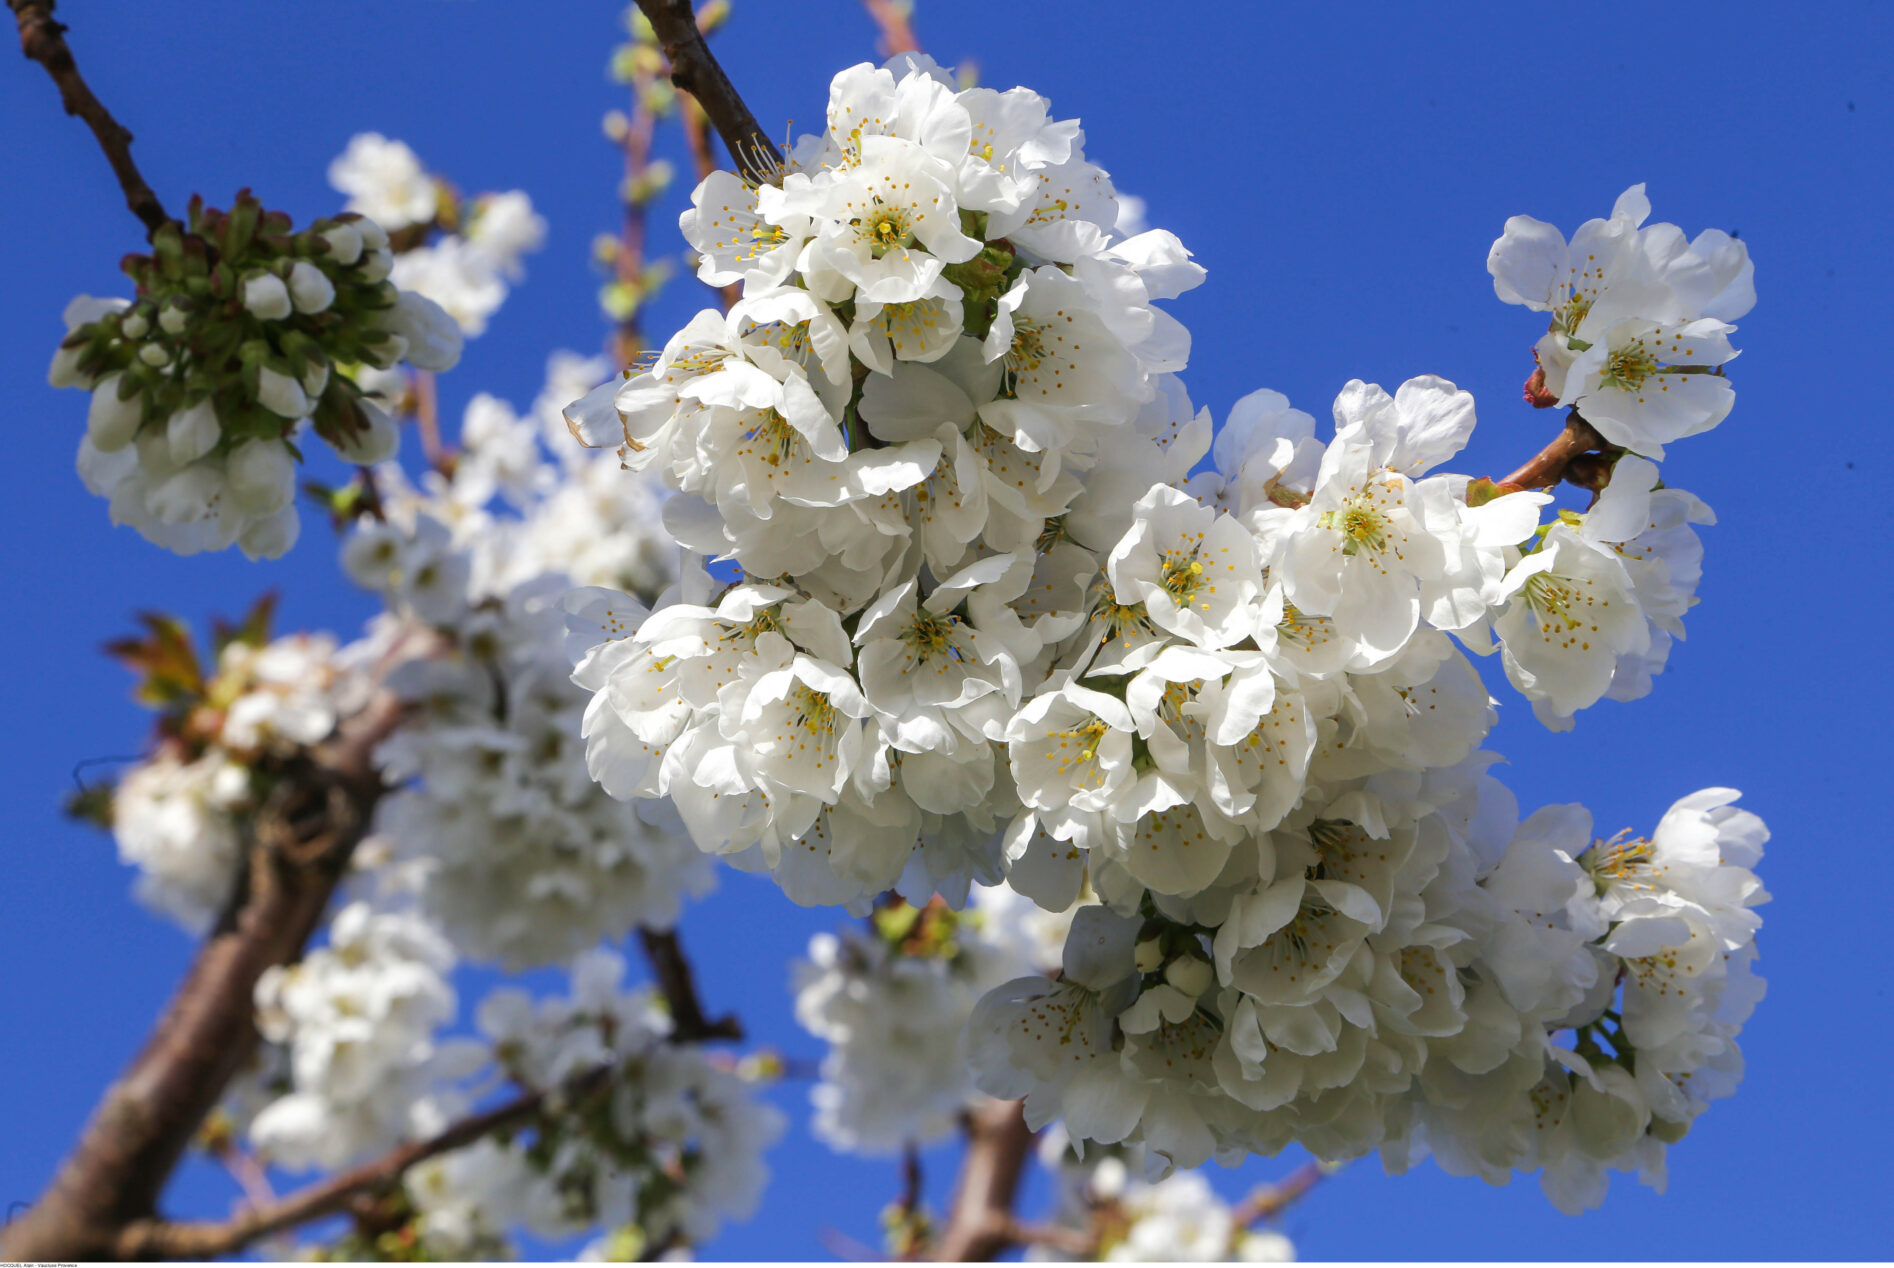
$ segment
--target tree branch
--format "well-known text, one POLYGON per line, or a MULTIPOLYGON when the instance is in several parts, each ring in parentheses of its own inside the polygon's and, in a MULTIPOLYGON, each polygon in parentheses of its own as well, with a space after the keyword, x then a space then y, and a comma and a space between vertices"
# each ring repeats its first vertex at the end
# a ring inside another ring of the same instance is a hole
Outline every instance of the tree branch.
POLYGON ((744 1037, 740 1021, 731 1013, 714 1020, 707 1018, 697 993, 693 971, 674 930, 658 931, 640 927, 639 934, 642 948, 649 962, 658 986, 667 1003, 674 1027, 671 1038, 677 1042, 697 1042, 715 1039, 740 1040, 744 1037))
POLYGON ((1259 1186, 1232 1210, 1232 1219, 1237 1226, 1246 1228, 1260 1220, 1275 1217, 1314 1187, 1334 1169, 1318 1161, 1310 1161, 1280 1181, 1259 1186))
POLYGON ((920 48, 911 25, 911 7, 900 0, 863 0, 864 7, 881 32, 881 52, 884 58, 907 52, 919 52, 920 48))
POLYGON ((1517 490, 1554 487, 1564 478, 1568 466, 1580 455, 1606 447, 1608 442, 1574 410, 1568 417, 1564 429, 1558 437, 1530 460, 1496 483, 1517 490))
POLYGON ((113 170, 124 193, 128 207, 146 227, 148 238, 172 220, 134 163, 129 150, 134 136, 110 114, 85 82, 64 39, 65 26, 51 16, 57 0, 7 0, 15 16, 24 56, 41 64, 59 89, 66 114, 79 117, 89 126, 113 170))
MULTIPOLYGON (((412 1167, 428 1159, 472 1143, 492 1133, 529 1122, 544 1106, 548 1094, 533 1091, 485 1112, 468 1117, 431 1138, 394 1149, 379 1158, 298 1191, 274 1203, 254 1206, 225 1223, 139 1221, 127 1226, 114 1243, 114 1257, 121 1260, 161 1258, 201 1260, 233 1253, 264 1237, 347 1210, 354 1199, 390 1188, 412 1167)), ((564 1084, 560 1092, 576 1101, 596 1094, 610 1082, 618 1067, 598 1067, 564 1084)))
POLYGON ((344 721, 334 736, 293 761, 256 815, 244 876, 229 908, 205 943, 142 1051, 105 1096, 43 1197, 0 1235, 0 1258, 19 1260, 119 1259, 118 1233, 155 1214, 158 1197, 202 1122, 258 1046, 253 1003, 256 984, 266 969, 296 961, 318 925, 357 844, 367 830, 383 786, 371 760, 374 748, 399 720, 402 706, 391 694, 381 691, 362 712, 344 721))
POLYGON ((966 1124, 967 1146, 952 1210, 945 1231, 932 1250, 931 1258, 940 1262, 992 1260, 1018 1241, 1021 1226, 1012 1213, 1034 1136, 1023 1118, 1023 1102, 989 1100, 968 1115, 966 1124))
POLYGON ((676 87, 697 99, 724 142, 740 174, 753 182, 766 183, 782 168, 782 154, 762 129, 708 48, 697 24, 690 0, 637 0, 638 6, 649 21, 671 68, 671 78, 676 87))

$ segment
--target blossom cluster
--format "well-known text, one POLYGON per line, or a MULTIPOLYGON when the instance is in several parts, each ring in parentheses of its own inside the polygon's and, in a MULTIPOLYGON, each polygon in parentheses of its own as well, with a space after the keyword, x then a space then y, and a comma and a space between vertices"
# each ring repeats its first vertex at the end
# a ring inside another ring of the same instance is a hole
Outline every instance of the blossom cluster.
POLYGON ((445 1257, 457 1257, 517 1224, 544 1238, 562 1238, 600 1226, 637 1225, 649 1245, 665 1247, 711 1239, 725 1219, 744 1219, 754 1210, 769 1173, 761 1157, 784 1130, 781 1114, 757 1100, 749 1083, 698 1046, 671 1041, 669 1018, 644 995, 620 990, 624 961, 609 950, 593 950, 573 962, 569 997, 535 1000, 513 987, 495 990, 479 1007, 478 1024, 497 1065, 511 1084, 550 1095, 532 1129, 504 1141, 490 1138, 411 1169, 405 1183, 429 1243, 445 1257), (580 1091, 572 1085, 598 1070, 610 1076, 580 1091))
POLYGON ((356 134, 327 170, 331 186, 348 196, 347 208, 372 220, 399 238, 390 278, 398 287, 427 297, 446 311, 467 337, 478 337, 507 296, 510 284, 523 277, 522 257, 542 247, 547 227, 524 190, 488 193, 463 203, 446 183, 428 175, 410 146, 377 133, 356 134), (423 241, 436 225, 447 231, 423 241))
POLYGON ((1538 366, 1527 398, 1542 407, 1556 404, 1576 408, 1612 444, 1653 459, 1663 459, 1665 444, 1710 430, 1728 415, 1735 397, 1722 368, 1738 354, 1727 338, 1756 301, 1752 266, 1743 242, 1720 230, 1706 230, 1691 241, 1675 224, 1644 225, 1652 209, 1640 183, 1621 194, 1608 218, 1586 221, 1568 242, 1556 227, 1528 216, 1511 217, 1489 253, 1488 265, 1499 299, 1550 314, 1549 330, 1534 347, 1538 366))
POLYGON ((545 458, 548 426, 565 435, 555 404, 608 373, 601 364, 564 354, 552 359, 547 390, 526 418, 484 393, 468 406, 451 475, 430 474, 415 488, 392 464, 376 473, 382 518, 360 520, 342 549, 343 569, 387 604, 359 653, 395 665, 384 674, 387 687, 412 706, 399 729, 377 749, 377 762, 395 790, 377 806, 376 844, 415 873, 422 908, 466 955, 515 967, 558 962, 638 925, 670 927, 684 897, 707 890, 711 870, 661 803, 630 806, 607 797, 588 776, 580 731, 588 695, 571 683, 562 644, 561 596, 575 583, 609 584, 656 596, 676 567, 658 525, 660 500, 648 485, 622 479, 613 461, 563 443, 556 463, 545 458))
POLYGON ((346 905, 330 922, 327 944, 289 967, 270 967, 257 982, 255 1001, 259 1033, 285 1052, 282 1093, 258 1108, 247 1129, 261 1157, 289 1169, 339 1168, 407 1139, 427 1136, 444 1128, 466 1105, 451 1085, 474 1072, 485 1058, 484 1048, 469 1040, 437 1040, 436 1031, 455 1016, 458 997, 447 979, 457 957, 441 934, 417 915, 357 901, 346 905))
POLYGON ((1596 414, 1609 484, 1588 510, 1545 512, 1551 495, 1441 471, 1474 430, 1473 398, 1438 376, 1343 387, 1330 439, 1273 391, 1243 398, 1216 434, 1182 389, 1189 334, 1158 306, 1203 277, 1168 232, 1119 238, 1111 182, 1036 93, 955 88, 924 57, 837 75, 824 133, 801 139, 767 181, 710 176, 681 222, 707 283, 742 287, 728 313, 700 312, 645 368, 567 408, 574 434, 672 487, 663 522, 685 547, 737 574, 692 570, 669 606, 591 588, 568 598, 591 772, 614 796, 672 799, 698 848, 773 874, 792 900, 865 909, 889 888, 917 905, 999 879, 1056 912, 1089 886, 1102 902, 1076 913, 1058 980, 1024 976, 989 993, 969 1023, 977 1084, 1092 1142, 1142 1144, 1156 1168, 1305 1145, 1324 1158, 1422 1156, 1493 1179, 1536 1168, 1561 1206, 1594 1203, 1609 1167, 1661 1180, 1663 1149, 1726 1084, 1749 1003, 1758 822, 1744 813, 1706 810, 1691 880, 1669 861, 1692 800, 1625 858, 1658 907, 1701 913, 1641 924, 1598 877, 1616 845, 1591 846, 1580 810, 1546 810, 1522 823, 1481 748, 1497 712, 1465 650, 1493 653, 1545 724, 1559 730, 1599 699, 1648 691, 1695 596, 1706 507, 1657 479, 1662 443, 1709 429, 1729 411, 1727 320, 1748 308, 1748 255, 1735 240, 1645 226, 1641 189, 1570 246, 1514 220, 1492 254, 1499 293, 1564 313, 1539 351, 1546 387, 1596 414), (1662 998, 1665 1026, 1633 1034, 1617 1021, 1662 998))
POLYGON ((170 222, 155 232, 151 256, 128 256, 124 267, 138 288, 132 301, 80 296, 65 311, 68 330, 48 372, 51 384, 86 389, 92 397, 77 463, 88 490, 110 500, 113 522, 132 525, 150 541, 181 554, 239 546, 251 558, 280 556, 294 544, 301 525, 295 503, 298 439, 313 431, 347 461, 365 465, 389 457, 399 443, 395 423, 349 376, 351 366, 390 369, 402 361, 428 371, 450 369, 460 355, 461 332, 440 306, 389 281, 394 259, 385 230, 353 212, 321 220, 297 233, 282 212, 267 211, 245 190, 227 214, 193 203, 188 229, 170 222))
POLYGON ((327 636, 294 634, 270 642, 240 637, 226 641, 207 680, 194 683, 153 754, 123 773, 113 794, 110 820, 121 861, 139 868, 138 899, 195 932, 205 929, 229 897, 238 873, 244 820, 256 807, 257 789, 252 772, 260 765, 326 738, 341 719, 359 708, 368 695, 369 682, 327 636))
POLYGON ((1202 1172, 1177 1172, 1154 1182, 1139 1179, 1137 1150, 1090 1150, 1080 1157, 1062 1129, 1045 1132, 1038 1147, 1039 1158, 1054 1178, 1056 1200, 1053 1223, 1082 1235, 1088 1252, 1081 1256, 1054 1246, 1035 1246, 1026 1258, 1042 1262, 1064 1262, 1079 1259, 1107 1262, 1291 1262, 1296 1258, 1294 1244, 1278 1230, 1252 1227, 1249 1219, 1217 1194, 1202 1172))
POLYGON ((951 1135, 961 1114, 980 1097, 972 1085, 962 1033, 976 1001, 990 989, 1021 974, 1056 970, 1070 915, 1047 913, 1005 886, 975 888, 968 910, 958 914, 937 901, 919 909, 898 901, 875 912, 866 929, 816 935, 794 970, 797 1021, 830 1047, 821 1064, 821 1078, 811 1092, 814 1134, 837 1151, 888 1156, 910 1145, 926 1145, 951 1135))

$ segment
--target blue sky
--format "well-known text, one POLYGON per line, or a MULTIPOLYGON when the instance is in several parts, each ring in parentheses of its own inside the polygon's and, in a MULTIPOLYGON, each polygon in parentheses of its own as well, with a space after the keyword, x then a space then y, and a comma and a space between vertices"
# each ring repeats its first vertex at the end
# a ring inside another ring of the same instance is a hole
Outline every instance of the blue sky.
MULTIPOLYGON (((1644 180, 1659 219, 1738 232, 1757 259, 1758 308, 1741 325, 1735 414, 1713 435, 1674 446, 1664 476, 1715 506, 1700 607, 1651 699, 1590 710, 1572 735, 1548 736, 1504 688, 1496 747, 1523 805, 1583 799, 1603 830, 1650 826, 1676 796, 1712 784, 1736 786, 1773 827, 1761 960, 1771 991, 1744 1036, 1749 1078, 1672 1152, 1668 1197, 1620 1180, 1602 1212, 1567 1220, 1527 1180, 1501 1190, 1423 1170, 1394 1180, 1358 1163, 1295 1208, 1286 1225, 1308 1258, 1875 1258, 1890 1244, 1882 1059, 1893 1036, 1883 898, 1894 886, 1878 789, 1889 787, 1887 502, 1875 465, 1888 459, 1886 408, 1874 395, 1894 271, 1886 230, 1894 181, 1889 8, 1871 2, 1700 7, 1386 4, 1161 6, 1114 0, 922 2, 916 28, 942 61, 976 58, 988 85, 1030 84, 1087 126, 1088 153, 1195 251, 1210 280, 1172 307, 1196 336, 1188 385, 1219 419, 1245 391, 1269 385, 1321 418, 1342 383, 1440 373, 1474 392, 1483 422, 1461 470, 1500 474, 1549 439, 1557 422, 1518 403, 1535 321, 1494 300, 1483 257, 1507 216, 1523 211, 1571 229, 1644 180)), ((132 1054, 188 958, 189 942, 136 907, 108 839, 59 816, 78 761, 137 752, 149 722, 98 647, 143 608, 172 609, 199 625, 277 587, 285 626, 355 633, 372 606, 341 579, 319 521, 286 561, 172 557, 115 528, 71 472, 85 399, 43 383, 63 304, 76 292, 120 293, 116 260, 143 244, 101 157, 35 66, 0 56, 1 391, 18 480, 0 503, 0 562, 12 614, 0 632, 0 1028, 0 1204, 35 1196, 104 1085, 132 1054)), ((550 350, 601 345, 588 245, 613 225, 617 160, 597 124, 619 95, 603 73, 619 10, 607 1, 523 6, 492 0, 111 6, 62 5, 80 65, 134 133, 140 165, 174 211, 196 190, 219 206, 244 184, 302 221, 337 207, 324 168, 356 130, 398 135, 465 190, 526 188, 552 226, 529 278, 441 387, 450 419, 476 389, 530 402, 550 350)), ((789 1016, 787 961, 838 913, 798 911, 756 879, 733 876, 683 926, 712 1008, 740 1007, 753 1036, 798 1056, 818 1053, 789 1016)), ((766 128, 819 124, 832 72, 873 54, 873 29, 853 0, 766 6, 740 1, 718 51, 766 128)), ((773 1158, 779 1178, 758 1218, 703 1249, 711 1257, 825 1258, 820 1227, 875 1241, 875 1211, 899 1189, 892 1165, 835 1158, 808 1139, 805 1085, 777 1092, 797 1124, 773 1158)), ((178 1213, 214 1217, 235 1195, 218 1171, 193 1166, 173 1191, 178 1213)), ((678 283, 651 319, 669 330, 705 298, 678 283)), ((1293 1165, 1282 1158, 1214 1177, 1231 1194, 1293 1165)), ((945 1202, 954 1160, 949 1149, 928 1157, 929 1194, 945 1202)))

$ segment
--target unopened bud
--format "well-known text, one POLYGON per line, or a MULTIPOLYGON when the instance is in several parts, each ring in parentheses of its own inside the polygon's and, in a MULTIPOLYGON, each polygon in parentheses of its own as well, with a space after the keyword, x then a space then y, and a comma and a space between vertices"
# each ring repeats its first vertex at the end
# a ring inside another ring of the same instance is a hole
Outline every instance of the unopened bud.
POLYGON ((1548 408, 1556 405, 1560 402, 1557 394, 1547 391, 1545 371, 1542 366, 1537 367, 1525 383, 1523 391, 1524 400, 1535 408, 1548 408))
POLYGON ((320 268, 306 260, 298 261, 293 267, 287 285, 296 311, 304 313, 318 313, 324 311, 333 303, 336 293, 334 285, 320 268))
POLYGON ((188 324, 190 316, 189 312, 179 304, 168 303, 158 316, 158 326, 167 334, 176 335, 182 333, 188 324))
POLYGON ((366 426, 334 446, 341 457, 354 464, 365 466, 385 461, 394 456, 399 444, 398 426, 388 414, 372 402, 363 399, 360 404, 366 426))
POLYGON ((385 280, 392 270, 393 254, 389 248, 383 246, 366 251, 358 266, 363 280, 372 283, 385 280))
POLYGON ((1215 982, 1215 975, 1211 965, 1206 961, 1194 956, 1186 955, 1173 960, 1166 966, 1164 975, 1167 983, 1191 998, 1199 998, 1212 988, 1215 982))
POLYGON ((123 336, 128 339, 134 340, 143 338, 149 331, 151 325, 143 312, 133 311, 125 316, 121 322, 120 329, 123 336))
POLYGON ((169 364, 171 359, 171 353, 163 346, 156 343, 146 343, 139 347, 138 354, 140 361, 149 366, 156 368, 161 368, 169 364))
POLYGON ((1136 946, 1134 955, 1136 967, 1141 974, 1156 971, 1163 963, 1163 951, 1160 939, 1154 936, 1141 941, 1136 946))
POLYGON ((128 399, 120 399, 119 388, 123 379, 123 374, 114 374, 101 381, 93 391, 87 417, 87 434, 94 448, 103 453, 115 452, 128 446, 135 436, 143 417, 143 395, 135 394, 128 399))
POLYGON ((244 280, 242 293, 244 308, 259 320, 274 321, 288 317, 293 310, 289 291, 282 279, 272 274, 262 273, 244 280))
POLYGON ((281 417, 294 420, 304 418, 309 412, 310 402, 302 384, 295 378, 277 371, 266 365, 259 368, 258 401, 267 409, 281 417))
POLYGON ((343 222, 323 231, 318 235, 327 246, 331 258, 344 267, 354 265, 360 258, 364 249, 363 236, 356 224, 343 222))

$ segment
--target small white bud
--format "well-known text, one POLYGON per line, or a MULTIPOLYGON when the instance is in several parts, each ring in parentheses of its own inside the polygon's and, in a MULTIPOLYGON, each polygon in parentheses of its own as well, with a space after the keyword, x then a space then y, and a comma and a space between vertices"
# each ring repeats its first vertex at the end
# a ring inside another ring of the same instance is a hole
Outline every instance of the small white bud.
POLYGON ((296 465, 286 445, 280 440, 256 439, 238 446, 229 454, 227 494, 234 506, 254 516, 269 516, 290 505, 294 498, 296 465))
POLYGON ((168 306, 159 313, 158 326, 168 334, 176 335, 183 332, 189 321, 189 313, 183 308, 176 306, 168 306))
POLYGON ((393 457, 399 445, 399 433, 397 425, 388 414, 372 402, 365 400, 360 403, 368 424, 364 431, 334 446, 338 454, 348 462, 365 466, 385 461, 393 457))
POLYGON ((142 313, 134 312, 126 317, 122 322, 120 328, 122 335, 127 339, 134 340, 143 338, 149 331, 150 323, 142 313))
POLYGON ((301 383, 307 395, 312 402, 321 396, 329 381, 330 369, 326 363, 312 363, 302 376, 301 383))
POLYGON ((216 447, 221 435, 221 427, 210 398, 205 399, 171 416, 167 423, 166 433, 168 450, 171 461, 180 467, 193 463, 216 447))
POLYGON ((380 340, 366 346, 365 354, 376 368, 385 371, 392 370, 406 355, 408 344, 406 338, 391 332, 384 332, 380 340))
POLYGON ((139 347, 138 356, 143 363, 154 368, 161 368, 169 364, 171 357, 170 352, 162 345, 155 343, 145 343, 139 347))
POLYGON ((243 284, 243 306, 254 316, 262 320, 280 320, 289 316, 293 310, 289 291, 283 280, 272 274, 264 273, 251 278, 243 284))
POLYGON ((1135 950, 1135 963, 1139 972, 1144 973, 1155 971, 1163 963, 1163 953, 1160 939, 1154 936, 1138 943, 1135 950))
POLYGON ((141 394, 134 394, 129 400, 120 400, 117 392, 123 374, 114 374, 103 379, 93 391, 87 419, 87 434, 95 448, 102 453, 110 453, 125 448, 134 438, 143 417, 143 400, 141 394))
POLYGON ((301 419, 309 413, 310 401, 301 383, 292 377, 263 366, 259 373, 258 401, 269 411, 287 419, 301 419))
POLYGON ((319 236, 329 248, 330 257, 344 267, 354 265, 361 257, 364 247, 363 236, 355 225, 344 222, 322 232, 319 236))
POLYGON ((50 386, 58 388, 78 386, 85 386, 78 364, 84 345, 78 345, 70 348, 60 347, 55 353, 48 370, 47 381, 50 386))
POLYGON ((1202 996, 1214 985, 1215 975, 1211 965, 1203 959, 1187 955, 1171 961, 1166 967, 1164 975, 1167 983, 1185 995, 1194 999, 1202 996))
POLYGON ((359 267, 363 279, 369 283, 379 282, 386 279, 392 270, 393 262, 393 253, 385 246, 365 252, 360 262, 359 267))
POLYGON ((459 360, 463 345, 463 335, 457 323, 439 304, 415 292, 401 291, 394 309, 383 317, 388 329, 406 339, 408 343, 406 359, 418 369, 439 372, 451 369, 459 360))
POLYGON ((313 263, 303 260, 293 266, 288 283, 288 288, 296 311, 304 313, 317 313, 326 310, 334 301, 336 292, 333 284, 323 271, 313 263))
POLYGON ((354 221, 353 225, 366 249, 371 250, 387 249, 390 243, 389 235, 377 222, 363 218, 354 221))

